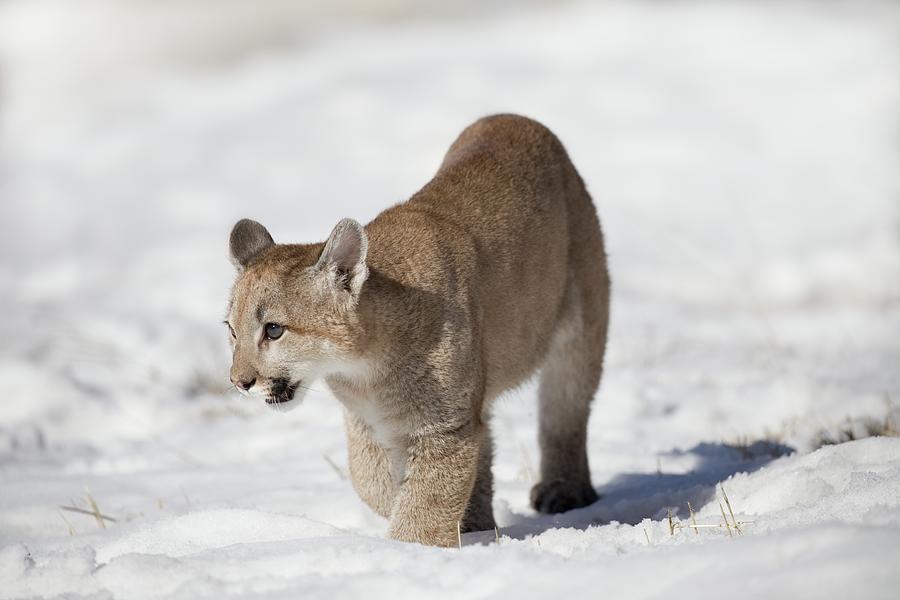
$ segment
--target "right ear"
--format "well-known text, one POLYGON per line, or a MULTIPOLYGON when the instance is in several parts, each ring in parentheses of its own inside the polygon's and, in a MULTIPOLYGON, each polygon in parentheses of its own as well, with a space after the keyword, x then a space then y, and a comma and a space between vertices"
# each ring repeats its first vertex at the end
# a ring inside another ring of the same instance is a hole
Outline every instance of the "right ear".
POLYGON ((242 219, 235 224, 230 235, 230 259, 238 271, 242 271, 257 257, 275 244, 272 237, 264 226, 257 222, 249 219, 242 219))
POLYGON ((368 238, 362 225, 353 219, 344 218, 334 228, 328 239, 316 265, 320 273, 324 273, 349 291, 355 298, 359 296, 362 286, 368 275, 366 261, 368 246, 368 238))

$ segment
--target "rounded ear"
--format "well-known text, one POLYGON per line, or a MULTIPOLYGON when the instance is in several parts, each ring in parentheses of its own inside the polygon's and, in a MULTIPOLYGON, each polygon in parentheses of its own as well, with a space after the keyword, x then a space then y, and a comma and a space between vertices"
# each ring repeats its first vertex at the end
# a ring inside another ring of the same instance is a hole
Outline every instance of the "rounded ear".
POLYGON ((230 260, 240 272, 244 269, 257 257, 266 250, 275 245, 274 240, 265 227, 258 222, 248 219, 242 219, 235 224, 230 235, 230 260))
POLYGON ((353 219, 345 218, 338 222, 332 231, 315 267, 348 291, 355 297, 359 295, 363 284, 368 275, 366 260, 368 245, 368 238, 362 225, 353 219))

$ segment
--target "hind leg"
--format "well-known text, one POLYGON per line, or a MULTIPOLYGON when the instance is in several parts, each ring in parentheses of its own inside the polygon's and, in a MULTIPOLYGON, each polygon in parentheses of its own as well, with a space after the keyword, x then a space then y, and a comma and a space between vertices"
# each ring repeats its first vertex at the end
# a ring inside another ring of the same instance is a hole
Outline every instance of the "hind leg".
POLYGON ((479 446, 478 464, 476 478, 472 493, 462 521, 461 528, 462 532, 481 531, 494 529, 495 525, 492 508, 493 490, 493 479, 491 470, 493 454, 493 446, 489 429, 485 424, 479 446))
POLYGON ((582 294, 568 303, 554 337, 541 373, 539 388, 539 442, 541 451, 540 472, 541 480, 532 488, 530 500, 533 508, 543 513, 557 513, 588 505, 599 499, 591 484, 586 447, 590 405, 600 380, 605 342, 608 310, 601 294, 598 302, 586 303, 582 294), (581 308, 586 304, 597 309, 595 314, 586 314, 581 308))

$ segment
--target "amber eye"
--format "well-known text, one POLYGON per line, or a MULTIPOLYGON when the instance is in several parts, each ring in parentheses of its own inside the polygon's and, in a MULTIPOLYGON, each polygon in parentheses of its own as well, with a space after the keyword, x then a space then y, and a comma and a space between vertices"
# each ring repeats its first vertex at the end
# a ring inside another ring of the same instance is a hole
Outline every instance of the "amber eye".
POLYGON ((276 340, 282 336, 285 328, 281 325, 273 323, 266 323, 264 329, 266 338, 270 340, 276 340))

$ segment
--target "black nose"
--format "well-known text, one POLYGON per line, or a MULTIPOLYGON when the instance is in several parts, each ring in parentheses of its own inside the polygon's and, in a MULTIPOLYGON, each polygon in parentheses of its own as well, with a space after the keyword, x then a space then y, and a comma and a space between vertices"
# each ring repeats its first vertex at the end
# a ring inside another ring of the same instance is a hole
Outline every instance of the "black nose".
POLYGON ((240 381, 238 382, 238 386, 247 391, 251 388, 252 388, 256 381, 255 377, 254 379, 247 381, 240 381))

